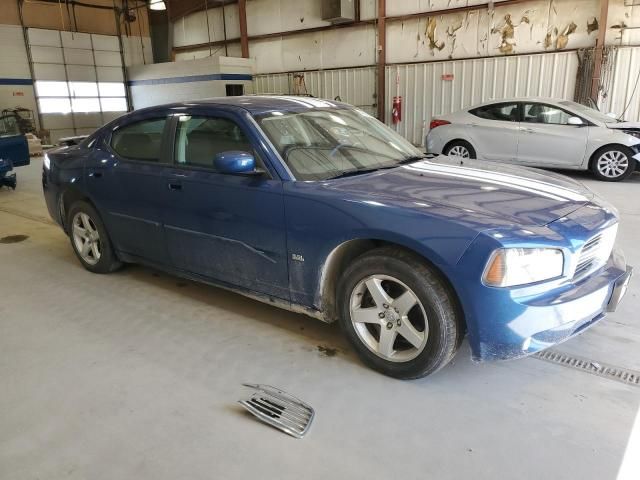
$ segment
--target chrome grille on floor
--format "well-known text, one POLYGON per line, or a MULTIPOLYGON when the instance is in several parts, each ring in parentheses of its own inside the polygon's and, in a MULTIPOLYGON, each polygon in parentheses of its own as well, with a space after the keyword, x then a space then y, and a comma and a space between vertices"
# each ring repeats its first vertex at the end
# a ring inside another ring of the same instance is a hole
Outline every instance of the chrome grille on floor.
POLYGON ((288 393, 271 386, 258 384, 242 384, 257 391, 247 400, 238 401, 241 405, 260 420, 296 438, 301 438, 307 433, 313 420, 315 413, 312 407, 288 393))
POLYGON ((617 232, 617 224, 616 224, 599 233, 587 241, 581 248, 574 273, 574 278, 577 279, 603 266, 607 261, 613 249, 617 232))

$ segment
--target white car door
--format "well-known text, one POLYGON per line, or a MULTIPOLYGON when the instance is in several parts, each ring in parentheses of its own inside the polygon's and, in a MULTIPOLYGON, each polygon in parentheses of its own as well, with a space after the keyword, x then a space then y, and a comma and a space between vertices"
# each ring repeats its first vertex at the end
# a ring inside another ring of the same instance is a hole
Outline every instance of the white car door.
POLYGON ((478 158, 496 161, 512 163, 516 162, 519 130, 519 102, 502 102, 475 108, 469 111, 468 131, 474 145, 478 158))
POLYGON ((523 115, 519 134, 517 155, 520 163, 533 166, 569 168, 581 165, 585 155, 589 129, 586 122, 582 126, 570 125, 567 120, 574 115, 558 107, 535 102, 523 102, 523 115))

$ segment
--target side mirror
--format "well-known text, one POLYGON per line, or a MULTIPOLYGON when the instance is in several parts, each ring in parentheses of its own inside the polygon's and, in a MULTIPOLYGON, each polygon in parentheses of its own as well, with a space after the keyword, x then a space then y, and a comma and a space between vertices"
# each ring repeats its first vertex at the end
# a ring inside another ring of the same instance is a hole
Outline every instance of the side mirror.
POLYGON ((261 173, 255 169, 255 160, 252 154, 242 151, 225 151, 215 155, 213 162, 215 168, 218 172, 226 174, 248 174, 261 173))
POLYGON ((579 126, 583 126, 584 124, 583 120, 580 118, 575 116, 568 118, 568 125, 579 126))

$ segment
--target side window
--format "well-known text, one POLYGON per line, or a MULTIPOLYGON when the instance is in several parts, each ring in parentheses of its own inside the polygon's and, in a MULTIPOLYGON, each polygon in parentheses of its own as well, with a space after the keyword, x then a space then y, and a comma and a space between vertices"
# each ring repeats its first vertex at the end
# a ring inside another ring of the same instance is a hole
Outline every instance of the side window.
POLYGON ((563 110, 555 107, 537 103, 531 103, 527 104, 524 104, 524 122, 533 123, 568 125, 568 119, 572 116, 563 110))
MULTIPOLYGON (((180 116, 178 123, 175 144, 175 164, 209 168, 214 169, 213 162, 216 154, 228 151, 244 151, 256 155, 248 139, 238 125, 233 121, 222 118, 187 116, 180 116)), ((255 163, 259 163, 257 157, 255 163)))
POLYGON ((154 119, 142 121, 122 127, 113 132, 111 139, 111 146, 115 152, 123 157, 136 160, 159 162, 161 157, 161 148, 163 135, 166 119, 154 119))
POLYGON ((479 107, 470 111, 470 113, 480 118, 490 120, 519 122, 518 103, 499 103, 499 104, 495 104, 479 107))

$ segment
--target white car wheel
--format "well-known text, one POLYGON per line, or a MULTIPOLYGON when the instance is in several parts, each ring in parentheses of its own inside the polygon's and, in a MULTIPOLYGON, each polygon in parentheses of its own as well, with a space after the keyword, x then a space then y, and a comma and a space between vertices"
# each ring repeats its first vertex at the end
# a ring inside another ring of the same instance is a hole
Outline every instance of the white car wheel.
POLYGON ((593 172, 600 180, 609 181, 619 181, 624 179, 630 175, 634 169, 635 165, 629 154, 620 147, 609 147, 596 154, 592 166, 593 172))

